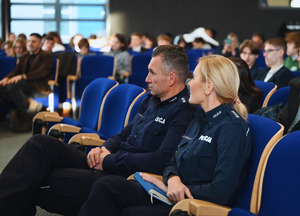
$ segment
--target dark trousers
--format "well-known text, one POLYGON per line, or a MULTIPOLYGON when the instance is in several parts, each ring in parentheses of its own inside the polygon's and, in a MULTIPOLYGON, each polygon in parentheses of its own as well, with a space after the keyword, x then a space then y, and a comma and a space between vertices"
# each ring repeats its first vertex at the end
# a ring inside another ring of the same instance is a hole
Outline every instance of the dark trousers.
POLYGON ((78 216, 92 216, 96 215, 111 216, 131 216, 137 215, 150 216, 167 216, 171 210, 172 206, 163 203, 153 198, 153 205, 151 202, 150 197, 140 185, 136 182, 125 178, 120 176, 106 176, 95 181, 91 190, 89 196, 87 200, 82 206, 78 216))
POLYGON ((108 172, 98 171, 89 168, 86 161, 86 154, 78 150, 72 146, 64 143, 53 137, 44 135, 35 135, 26 142, 4 169, 0 176, 0 216, 26 216, 35 215, 35 206, 38 205, 50 212, 66 215, 76 215, 80 207, 87 197, 94 181, 99 178, 108 175, 108 172))
POLYGON ((24 114, 28 108, 28 103, 27 99, 36 92, 38 92, 34 85, 34 81, 30 80, 21 80, 18 82, 13 84, 9 84, 3 87, 2 85, 0 88, 0 97, 9 104, 12 104, 18 109, 19 113, 24 114))

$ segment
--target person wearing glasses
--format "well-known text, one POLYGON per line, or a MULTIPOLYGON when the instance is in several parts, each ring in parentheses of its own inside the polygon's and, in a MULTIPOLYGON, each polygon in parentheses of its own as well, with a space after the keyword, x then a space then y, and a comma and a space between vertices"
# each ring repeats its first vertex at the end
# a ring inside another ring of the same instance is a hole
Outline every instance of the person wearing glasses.
POLYGON ((262 69, 257 75, 255 78, 257 80, 261 80, 265 82, 270 82, 276 85, 278 89, 284 86, 287 86, 292 78, 292 75, 289 69, 284 66, 284 57, 286 50, 286 43, 284 39, 282 38, 273 38, 266 41, 264 51, 264 56, 267 67, 262 69))

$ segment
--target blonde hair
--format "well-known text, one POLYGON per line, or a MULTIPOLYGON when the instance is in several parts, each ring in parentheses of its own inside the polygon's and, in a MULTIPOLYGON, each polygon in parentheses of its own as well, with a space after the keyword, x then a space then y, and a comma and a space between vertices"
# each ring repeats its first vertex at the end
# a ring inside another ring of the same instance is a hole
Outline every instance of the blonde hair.
POLYGON ((243 103, 242 103, 238 97, 238 91, 240 83, 239 75, 236 67, 234 63, 228 59, 222 56, 218 55, 209 55, 211 56, 206 56, 199 59, 199 62, 198 66, 202 77, 205 81, 209 80, 214 83, 214 89, 219 100, 223 103, 232 103, 235 110, 246 120, 247 120, 248 113, 247 109, 243 103))

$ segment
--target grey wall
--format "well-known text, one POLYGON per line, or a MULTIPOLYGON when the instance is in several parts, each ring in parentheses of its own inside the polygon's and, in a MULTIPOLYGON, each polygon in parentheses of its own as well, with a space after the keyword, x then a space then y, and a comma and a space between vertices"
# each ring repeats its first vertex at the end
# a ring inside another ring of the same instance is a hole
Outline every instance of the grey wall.
POLYGON ((258 5, 258 0, 110 0, 110 14, 111 34, 116 33, 122 33, 128 36, 134 31, 143 32, 147 32, 156 37, 159 33, 171 32, 174 36, 180 33, 188 32, 197 27, 214 27, 217 31, 217 38, 220 42, 225 38, 228 33, 232 31, 238 34, 240 41, 250 37, 253 32, 260 32, 264 34, 267 39, 278 35, 278 31, 283 24, 291 22, 300 22, 300 9, 288 10, 290 9, 261 9, 258 5))

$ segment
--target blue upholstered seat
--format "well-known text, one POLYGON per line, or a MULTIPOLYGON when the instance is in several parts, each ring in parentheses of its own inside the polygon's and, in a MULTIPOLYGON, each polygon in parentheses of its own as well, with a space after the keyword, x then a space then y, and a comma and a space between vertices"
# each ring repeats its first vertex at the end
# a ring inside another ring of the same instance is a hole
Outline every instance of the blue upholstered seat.
POLYGON ((141 95, 145 93, 145 90, 141 87, 131 84, 122 84, 113 89, 108 95, 104 103, 102 108, 101 113, 100 127, 98 127, 98 131, 92 130, 89 128, 83 127, 79 133, 97 133, 100 137, 100 138, 105 140, 114 135, 120 132, 128 123, 130 114, 133 106, 136 101, 141 95))
POLYGON ((271 96, 267 104, 267 106, 270 106, 281 103, 284 105, 287 103, 290 91, 290 87, 288 86, 284 87, 283 87, 275 91, 271 96))
MULTIPOLYGON (((261 187, 259 189, 259 198, 261 195, 261 201, 258 206, 258 216, 280 216, 284 215, 293 216, 299 215, 299 203, 300 185, 299 181, 300 177, 300 147, 299 143, 300 137, 300 131, 295 131, 283 137, 274 147, 270 153, 264 164, 265 168, 263 171, 263 175, 261 187)), ((255 215, 241 209, 235 208, 228 213, 231 216, 255 215)))
MULTIPOLYGON (((85 127, 90 128, 94 130, 98 129, 99 114, 104 97, 108 94, 108 92, 118 84, 116 81, 106 78, 97 78, 88 85, 85 90, 82 97, 81 104, 80 115, 78 121, 68 117, 64 117, 64 118, 57 116, 57 118, 53 117, 50 112, 50 114, 46 113, 46 118, 44 115, 43 118, 44 124, 49 128, 55 124, 60 123, 71 125, 79 127, 85 127)), ((41 120, 40 117, 36 119, 41 120)), ((35 124, 35 118, 34 120, 34 126, 35 124)))
POLYGON ((132 65, 132 73, 130 77, 129 78, 129 82, 130 84, 134 84, 142 87, 146 89, 147 89, 147 84, 145 81, 146 78, 148 73, 148 64, 149 64, 151 59, 151 55, 147 54, 137 54, 139 55, 134 55, 132 58, 131 67, 132 65))
POLYGON ((273 93, 277 90, 277 86, 271 83, 262 81, 260 80, 255 80, 255 83, 257 87, 261 90, 263 94, 262 99, 262 107, 266 107, 267 103, 268 103, 269 99, 273 93))

